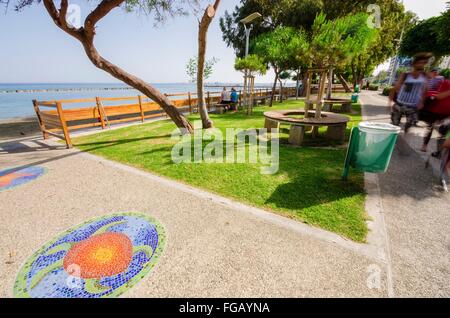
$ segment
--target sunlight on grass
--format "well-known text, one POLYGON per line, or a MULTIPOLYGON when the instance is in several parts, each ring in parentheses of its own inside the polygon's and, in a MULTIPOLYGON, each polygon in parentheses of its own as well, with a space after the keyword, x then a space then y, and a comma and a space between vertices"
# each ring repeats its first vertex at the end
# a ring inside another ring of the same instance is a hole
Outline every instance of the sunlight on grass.
MULTIPOLYGON (((280 153, 280 171, 274 175, 261 175, 260 170, 261 164, 209 164, 205 163, 193 164, 173 164, 171 157, 171 151, 176 142, 169 137, 175 127, 170 121, 160 121, 73 139, 79 149, 136 167, 252 205, 313 225, 335 232, 353 240, 363 242, 368 232, 364 207, 365 197, 362 174, 354 173, 347 183, 340 180, 346 151, 344 146, 334 147, 321 137, 315 140, 307 135, 305 139, 306 147, 298 148, 287 145, 288 130, 282 126, 280 153)), ((282 104, 276 104, 273 108, 265 107, 256 107, 253 116, 249 117, 242 112, 222 115, 210 115, 216 127, 225 132, 226 128, 264 128, 263 112, 275 109, 294 109, 303 107, 303 101, 290 101, 282 104)), ((347 138, 352 126, 357 125, 361 118, 359 105, 355 105, 355 114, 349 115, 352 119, 347 130, 347 138)), ((189 116, 191 121, 198 120, 198 116, 189 116)))

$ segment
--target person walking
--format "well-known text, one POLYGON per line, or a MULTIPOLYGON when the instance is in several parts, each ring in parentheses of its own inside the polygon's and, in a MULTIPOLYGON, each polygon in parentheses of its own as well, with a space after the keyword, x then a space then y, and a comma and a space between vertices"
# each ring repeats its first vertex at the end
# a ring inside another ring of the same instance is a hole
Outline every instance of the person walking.
MULTIPOLYGON (((427 123, 428 125, 428 130, 424 138, 423 145, 421 149, 422 152, 426 152, 433 133, 433 129, 435 124, 447 118, 450 118, 450 79, 439 80, 439 87, 433 90, 429 90, 427 96, 427 101, 424 109, 420 111, 419 115, 419 119, 427 123)), ((439 139, 443 138, 441 136, 439 139)))
POLYGON ((405 133, 407 133, 411 127, 418 122, 418 111, 423 108, 428 88, 428 78, 424 71, 426 65, 430 59, 431 55, 427 53, 417 54, 413 59, 412 66, 412 71, 408 73, 403 73, 395 86, 391 91, 389 98, 389 104, 391 111, 391 119, 393 125, 400 126, 400 123, 403 116, 406 116, 405 133))
POLYGON ((429 77, 428 86, 428 90, 432 92, 437 91, 440 86, 442 82, 445 78, 439 74, 439 69, 434 67, 428 75, 429 77))

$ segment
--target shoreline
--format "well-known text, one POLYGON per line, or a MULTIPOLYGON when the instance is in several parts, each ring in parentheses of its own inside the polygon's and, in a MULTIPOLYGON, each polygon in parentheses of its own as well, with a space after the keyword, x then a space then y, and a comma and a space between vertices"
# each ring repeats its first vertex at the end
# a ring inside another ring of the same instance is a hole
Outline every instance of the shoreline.
POLYGON ((93 91, 103 91, 124 90, 132 90, 135 88, 129 87, 117 87, 119 88, 111 87, 105 87, 103 88, 60 88, 38 89, 19 89, 21 90, 9 89, 8 90, 2 89, 0 90, 0 94, 33 93, 40 93, 61 92, 72 92, 93 91))
POLYGON ((22 117, 18 117, 7 119, 0 119, 0 142, 12 139, 32 136, 39 135, 41 132, 36 116, 26 116, 22 117))

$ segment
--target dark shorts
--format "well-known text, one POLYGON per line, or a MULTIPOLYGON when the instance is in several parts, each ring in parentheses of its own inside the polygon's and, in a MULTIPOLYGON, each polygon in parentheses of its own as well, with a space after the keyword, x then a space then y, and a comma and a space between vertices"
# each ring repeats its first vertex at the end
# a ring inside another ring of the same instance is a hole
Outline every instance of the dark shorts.
POLYGON ((448 117, 448 116, 443 115, 432 112, 430 112, 426 110, 421 110, 420 112, 419 110, 419 115, 418 117, 420 121, 423 121, 429 124, 432 124, 438 121, 444 120, 444 119, 448 117))
POLYGON ((404 116, 406 116, 406 128, 408 128, 418 122, 419 118, 418 113, 419 113, 417 108, 415 107, 411 107, 398 104, 395 104, 394 107, 392 114, 391 113, 392 124, 399 126, 402 118, 404 116))

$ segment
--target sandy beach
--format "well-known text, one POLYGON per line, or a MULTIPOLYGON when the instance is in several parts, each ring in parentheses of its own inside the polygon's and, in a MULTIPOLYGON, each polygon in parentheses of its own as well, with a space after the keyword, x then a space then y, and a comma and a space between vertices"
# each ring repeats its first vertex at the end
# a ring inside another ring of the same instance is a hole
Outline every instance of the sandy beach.
POLYGON ((21 117, 17 118, 10 119, 0 120, 0 141, 4 141, 6 140, 37 135, 41 132, 36 117, 21 117))

